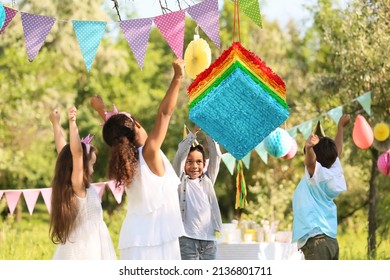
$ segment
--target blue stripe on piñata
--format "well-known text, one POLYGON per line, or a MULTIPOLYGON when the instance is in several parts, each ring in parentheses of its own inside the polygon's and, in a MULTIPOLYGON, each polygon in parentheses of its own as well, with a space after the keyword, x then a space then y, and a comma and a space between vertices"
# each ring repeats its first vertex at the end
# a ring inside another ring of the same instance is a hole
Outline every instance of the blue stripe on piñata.
POLYGON ((222 82, 218 86, 214 88, 195 106, 189 111, 189 118, 237 159, 241 159, 257 146, 262 140, 278 127, 288 118, 289 114, 288 110, 282 106, 279 102, 266 92, 245 73, 241 69, 237 68, 222 82))

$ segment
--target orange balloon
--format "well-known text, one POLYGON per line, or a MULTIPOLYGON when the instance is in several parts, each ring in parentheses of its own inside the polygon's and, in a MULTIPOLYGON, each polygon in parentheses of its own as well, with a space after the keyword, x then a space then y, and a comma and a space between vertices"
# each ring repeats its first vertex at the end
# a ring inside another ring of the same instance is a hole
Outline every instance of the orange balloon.
POLYGON ((368 149, 373 143, 374 139, 374 135, 373 131, 371 127, 367 121, 362 115, 358 115, 355 120, 354 125, 352 136, 355 145, 361 149, 368 149))

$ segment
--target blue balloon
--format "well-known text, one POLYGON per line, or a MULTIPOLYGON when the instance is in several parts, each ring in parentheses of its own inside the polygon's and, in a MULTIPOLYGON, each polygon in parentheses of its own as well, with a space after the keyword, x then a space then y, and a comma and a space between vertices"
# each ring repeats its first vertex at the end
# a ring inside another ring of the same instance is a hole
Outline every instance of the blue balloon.
POLYGON ((5 22, 6 18, 6 13, 3 5, 0 2, 0 29, 2 28, 5 22))

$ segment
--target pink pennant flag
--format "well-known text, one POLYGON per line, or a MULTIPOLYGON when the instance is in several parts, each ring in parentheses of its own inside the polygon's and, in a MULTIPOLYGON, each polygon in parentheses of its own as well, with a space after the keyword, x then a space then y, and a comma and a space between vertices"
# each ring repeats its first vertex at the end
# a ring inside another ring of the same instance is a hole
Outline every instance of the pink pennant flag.
POLYGON ((0 200, 1 200, 3 193, 4 192, 0 190, 0 200))
POLYGON ((183 56, 184 35, 185 17, 185 10, 182 10, 174 12, 155 17, 154 18, 154 22, 170 46, 171 48, 178 58, 182 58, 183 56))
POLYGON ((189 7, 187 10, 188 13, 195 21, 207 35, 215 44, 220 49, 220 38, 219 17, 218 4, 218 0, 204 0, 204 1, 189 7))
POLYGON ((23 27, 26 46, 29 61, 32 62, 38 53, 42 46, 47 36, 56 20, 55 18, 21 12, 21 15, 23 27))
POLYGON ((124 190, 124 188, 125 187, 121 186, 117 188, 115 185, 115 181, 111 181, 107 182, 108 187, 109 187, 112 192, 112 193, 118 204, 122 203, 121 202, 124 190))
POLYGON ((102 182, 98 183, 93 183, 92 182, 91 187, 95 189, 95 190, 98 194, 100 198, 101 201, 102 199, 102 197, 105 189, 106 183, 107 182, 102 182))
POLYGON ((8 206, 11 214, 13 214, 14 211, 19 200, 20 196, 22 192, 21 190, 7 190, 6 192, 5 190, 5 195, 8 206))
POLYGON ((42 188, 44 189, 40 189, 42 196, 44 200, 44 201, 49 213, 51 212, 51 201, 52 189, 50 188, 42 188))
POLYGON ((40 194, 40 190, 38 189, 26 189, 22 191, 28 208, 30 215, 32 215, 34 209, 39 195, 40 194))
POLYGON ((120 26, 129 45, 132 50, 135 57, 140 68, 142 69, 143 67, 144 60, 149 38, 151 29, 152 23, 153 22, 151 18, 142 18, 138 19, 120 21, 120 26))
POLYGON ((17 10, 12 9, 5 6, 4 7, 6 14, 6 18, 3 26, 0 30, 0 34, 4 32, 5 29, 15 16, 18 12, 17 10))

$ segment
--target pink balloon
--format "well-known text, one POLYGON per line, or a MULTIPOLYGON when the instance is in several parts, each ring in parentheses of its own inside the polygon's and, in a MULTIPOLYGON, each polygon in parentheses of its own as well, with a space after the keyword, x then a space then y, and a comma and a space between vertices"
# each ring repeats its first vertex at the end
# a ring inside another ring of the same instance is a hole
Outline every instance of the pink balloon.
POLYGON ((287 159, 291 159, 296 155, 298 147, 297 143, 295 139, 291 137, 292 141, 291 139, 291 146, 289 152, 282 158, 287 159))
POLYGON ((358 115, 355 120, 354 125, 352 136, 355 145, 361 149, 368 149, 373 143, 374 139, 374 135, 373 131, 371 127, 367 121, 362 115, 358 115))
POLYGON ((385 175, 389 175, 390 169, 390 151, 389 151, 382 154, 378 157, 377 166, 380 172, 385 175))

